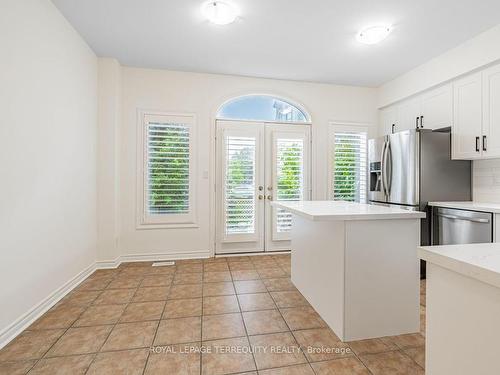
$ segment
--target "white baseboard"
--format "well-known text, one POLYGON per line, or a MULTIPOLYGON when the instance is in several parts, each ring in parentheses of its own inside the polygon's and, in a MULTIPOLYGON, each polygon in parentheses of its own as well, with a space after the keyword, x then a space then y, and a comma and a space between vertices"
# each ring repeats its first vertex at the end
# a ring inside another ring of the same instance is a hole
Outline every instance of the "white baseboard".
POLYGON ((120 257, 118 257, 114 260, 108 261, 96 261, 96 269, 112 269, 116 268, 120 265, 121 261, 120 262, 120 257))
POLYGON ((179 252, 160 253, 138 254, 128 254, 120 256, 120 263, 130 262, 153 261, 179 260, 183 259, 210 258, 210 251, 206 251, 201 251, 179 252))
POLYGON ((76 287, 91 274, 96 270, 96 263, 93 263, 59 288, 46 298, 36 305, 12 324, 4 329, 0 333, 0 350, 30 325, 40 317, 76 287))
POLYGON ((144 254, 129 254, 120 256, 114 260, 106 261, 97 261, 85 269, 27 312, 22 317, 0 332, 0 350, 11 341, 64 297, 75 288, 84 280, 97 269, 108 269, 117 268, 121 263, 128 262, 155 261, 206 258, 210 257, 210 251, 193 251, 191 252, 156 253, 144 254))
POLYGON ((227 258, 231 257, 250 256, 254 256, 258 257, 258 256, 279 255, 283 255, 290 254, 292 250, 278 250, 274 251, 263 252, 253 253, 243 253, 245 252, 239 253, 231 253, 223 254, 225 253, 217 254, 214 256, 217 258, 222 258, 227 257, 227 258))

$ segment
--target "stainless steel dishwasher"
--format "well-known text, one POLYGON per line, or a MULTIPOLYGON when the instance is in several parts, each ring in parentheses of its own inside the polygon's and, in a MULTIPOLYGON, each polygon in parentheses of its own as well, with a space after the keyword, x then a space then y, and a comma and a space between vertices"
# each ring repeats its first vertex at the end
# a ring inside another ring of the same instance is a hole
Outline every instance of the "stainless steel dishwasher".
POLYGON ((432 238, 432 244, 437 245, 463 244, 478 243, 489 243, 493 242, 493 215, 490 213, 457 209, 434 207, 432 221, 433 225, 432 238))

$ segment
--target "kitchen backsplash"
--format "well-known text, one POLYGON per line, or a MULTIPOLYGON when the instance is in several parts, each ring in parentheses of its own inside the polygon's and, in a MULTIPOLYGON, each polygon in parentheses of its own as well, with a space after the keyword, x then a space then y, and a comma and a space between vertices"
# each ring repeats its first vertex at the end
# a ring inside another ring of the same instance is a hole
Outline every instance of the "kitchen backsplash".
POLYGON ((490 160, 483 160, 473 161, 473 201, 483 202, 500 203, 500 159, 494 159, 490 160))

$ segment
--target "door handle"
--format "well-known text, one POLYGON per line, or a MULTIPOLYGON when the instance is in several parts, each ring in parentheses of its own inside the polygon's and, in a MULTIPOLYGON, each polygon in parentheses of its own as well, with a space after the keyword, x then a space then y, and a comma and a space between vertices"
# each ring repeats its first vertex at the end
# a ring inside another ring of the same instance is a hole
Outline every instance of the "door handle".
POLYGON ((392 124, 391 129, 391 133, 394 134, 395 132, 395 124, 392 124))
POLYGON ((478 219, 461 216, 445 214, 437 213, 436 216, 454 220, 461 220, 473 222, 478 223, 488 223, 491 221, 488 219, 478 219))
POLYGON ((476 148, 476 152, 480 152, 479 143, 480 138, 478 135, 475 139, 476 145, 475 143, 476 148))
POLYGON ((487 136, 485 135, 483 135, 482 142, 483 146, 482 147, 483 151, 487 151, 487 136))
POLYGON ((419 118, 417 115, 416 120, 416 129, 419 129, 419 118))
POLYGON ((268 195, 267 198, 268 200, 272 201, 273 198, 272 195, 268 195))
POLYGON ((381 176, 380 181, 381 179, 382 188, 384 195, 387 195, 386 191, 385 180, 384 170, 385 164, 385 151, 387 144, 387 142, 384 142, 382 150, 380 160, 381 158, 381 163, 382 165, 380 170, 381 176))
POLYGON ((422 114, 420 117, 420 127, 423 128, 424 128, 423 121, 424 117, 422 114))
POLYGON ((386 190, 386 194, 389 195, 391 190, 392 180, 392 164, 391 166, 390 175, 389 177, 388 168, 388 164, 389 156, 392 152, 391 151, 391 145, 389 140, 387 144, 385 151, 385 155, 383 165, 384 178, 385 180, 384 182, 386 190))
POLYGON ((264 196, 262 195, 258 195, 258 199, 260 200, 264 199, 264 196))

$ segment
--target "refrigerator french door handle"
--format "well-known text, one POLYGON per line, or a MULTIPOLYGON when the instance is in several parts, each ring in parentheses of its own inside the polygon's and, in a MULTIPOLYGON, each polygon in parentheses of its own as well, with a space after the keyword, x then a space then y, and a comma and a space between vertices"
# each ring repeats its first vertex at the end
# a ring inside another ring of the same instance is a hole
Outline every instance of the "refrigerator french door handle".
POLYGON ((387 141, 385 144, 382 161, 382 166, 381 170, 382 176, 382 180, 384 188, 384 192, 386 196, 387 199, 389 197, 390 191, 387 178, 388 171, 387 167, 388 153, 390 146, 390 141, 387 141))
POLYGON ((381 164, 380 172, 381 174, 380 178, 382 185, 382 189, 385 197, 386 196, 387 196, 385 184, 384 167, 385 150, 386 148, 387 142, 384 141, 384 143, 382 147, 381 158, 380 156, 381 164))
POLYGON ((386 186, 387 196, 389 196, 391 191, 392 183, 392 153, 390 141, 388 141, 385 153, 384 166, 384 174, 386 179, 385 184, 386 186), (390 173, 387 171, 390 170, 390 173))

